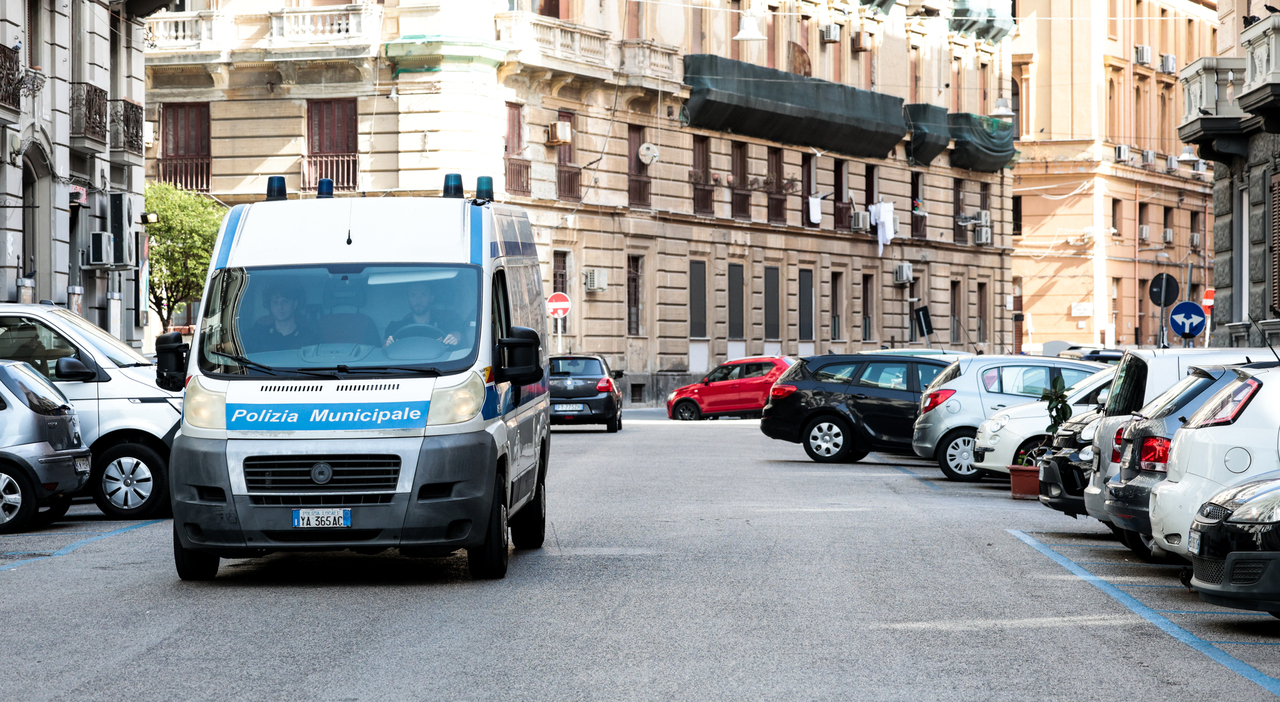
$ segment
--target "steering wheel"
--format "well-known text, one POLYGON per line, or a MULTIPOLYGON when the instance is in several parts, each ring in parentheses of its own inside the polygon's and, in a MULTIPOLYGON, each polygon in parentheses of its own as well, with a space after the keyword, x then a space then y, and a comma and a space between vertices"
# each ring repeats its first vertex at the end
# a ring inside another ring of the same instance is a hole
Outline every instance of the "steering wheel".
POLYGON ((414 323, 403 327, 391 335, 397 340, 409 337, 427 337, 437 339, 441 339, 448 334, 435 325, 414 323))

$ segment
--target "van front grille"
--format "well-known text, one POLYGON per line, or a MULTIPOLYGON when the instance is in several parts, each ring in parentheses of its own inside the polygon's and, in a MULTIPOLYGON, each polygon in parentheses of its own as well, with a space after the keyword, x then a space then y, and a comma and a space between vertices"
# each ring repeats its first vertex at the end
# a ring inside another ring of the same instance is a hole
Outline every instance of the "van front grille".
POLYGON ((400 457, 396 455, 375 455, 342 454, 338 455, 272 456, 252 456, 244 460, 244 474, 247 488, 250 493, 293 492, 325 492, 334 493, 357 492, 381 492, 394 491, 398 483, 400 471, 400 457), (331 479, 318 483, 313 473, 322 479, 326 473, 331 475, 331 479), (330 470, 313 470, 320 464, 327 464, 330 470))
POLYGON ((251 495, 250 500, 253 505, 258 506, 319 507, 331 507, 390 504, 394 497, 393 493, 376 493, 374 494, 311 495, 251 495))

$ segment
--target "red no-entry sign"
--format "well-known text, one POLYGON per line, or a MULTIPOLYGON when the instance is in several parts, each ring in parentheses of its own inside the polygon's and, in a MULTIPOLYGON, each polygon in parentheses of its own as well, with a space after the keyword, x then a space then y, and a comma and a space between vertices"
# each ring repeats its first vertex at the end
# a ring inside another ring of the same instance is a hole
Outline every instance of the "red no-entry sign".
POLYGON ((564 318, 568 316, 571 308, 571 302, 569 297, 565 293, 557 292, 551 295, 547 300, 547 306, 549 315, 553 318, 564 318))

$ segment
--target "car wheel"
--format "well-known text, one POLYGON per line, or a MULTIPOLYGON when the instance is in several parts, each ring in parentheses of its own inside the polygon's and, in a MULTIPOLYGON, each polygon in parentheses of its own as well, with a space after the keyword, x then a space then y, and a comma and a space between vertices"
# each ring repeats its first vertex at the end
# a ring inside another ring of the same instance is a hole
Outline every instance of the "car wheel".
POLYGON ((545 467, 547 455, 545 451, 540 455, 539 473, 534 498, 522 508, 520 512, 511 518, 510 529, 512 544, 518 549, 540 549, 545 541, 546 521, 545 467))
POLYGON ((620 416, 616 415, 607 421, 606 426, 607 433, 616 433, 621 427, 621 423, 620 416))
POLYGON ((214 554, 184 547, 181 542, 177 532, 178 526, 175 520, 174 527, 173 542, 175 565, 176 570, 181 580, 188 581, 209 581, 215 579, 220 563, 220 557, 214 554))
POLYGON ((1134 553, 1144 558, 1149 558, 1153 557, 1152 548, 1155 544, 1153 537, 1134 531, 1120 528, 1119 531, 1119 536, 1122 543, 1134 553))
POLYGON ((169 506, 169 493, 167 481, 167 463, 157 452, 142 444, 126 443, 113 446, 95 458, 89 483, 91 495, 101 511, 110 516, 125 519, 144 519, 162 515, 169 506))
POLYGON ((22 530, 29 525, 36 511, 36 498, 33 486, 25 475, 16 469, 0 463, 0 533, 14 533, 22 530))
POLYGON ((972 429, 961 429, 948 434, 937 447, 937 461, 941 470, 949 480, 964 482, 976 482, 982 480, 982 473, 974 467, 974 460, 973 453, 976 431, 972 429))
POLYGON ((864 459, 870 452, 866 450, 856 449, 851 449, 843 461, 849 463, 855 463, 864 459))
POLYGON ((468 564, 470 573, 473 579, 504 579, 508 566, 508 547, 509 541, 505 481, 505 477, 499 473, 497 477, 486 536, 484 541, 480 546, 468 549, 468 564))
POLYGON ((1043 436, 1030 439, 1022 444, 1015 453, 1015 460, 1020 456, 1024 457, 1025 465, 1032 466, 1039 466, 1039 460, 1052 451, 1052 438, 1047 436, 1043 436))
POLYGON ((848 423, 839 417, 824 416, 811 421, 806 427, 803 436, 803 443, 806 452, 812 460, 819 462, 842 462, 853 450, 853 437, 848 423))
POLYGON ((676 405, 674 412, 675 418, 682 421, 696 421, 702 419, 702 414, 700 409, 696 403, 692 401, 684 401, 676 405))
POLYGON ((37 512, 33 516, 32 525, 40 527, 47 526, 64 517, 68 511, 72 503, 72 498, 69 496, 60 496, 51 499, 46 508, 37 512))

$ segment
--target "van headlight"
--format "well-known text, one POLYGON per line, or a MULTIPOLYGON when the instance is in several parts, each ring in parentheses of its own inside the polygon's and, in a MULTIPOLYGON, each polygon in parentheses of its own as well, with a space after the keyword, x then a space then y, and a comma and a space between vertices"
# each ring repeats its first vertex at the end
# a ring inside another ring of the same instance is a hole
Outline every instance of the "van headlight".
POLYGON ((186 388, 183 405, 184 419, 190 425, 197 428, 217 430, 226 430, 226 393, 209 390, 203 387, 200 381, 200 376, 196 375, 192 377, 186 388))
POLYGON ((460 385, 444 388, 437 386, 432 392, 428 414, 428 425, 447 425, 468 421, 477 415, 482 408, 485 397, 485 385, 482 379, 472 371, 460 385))

